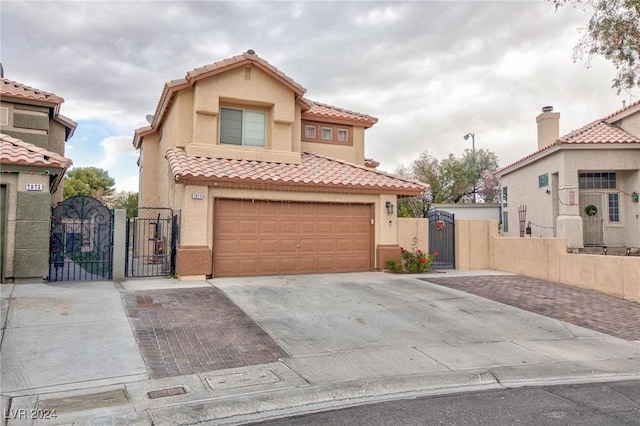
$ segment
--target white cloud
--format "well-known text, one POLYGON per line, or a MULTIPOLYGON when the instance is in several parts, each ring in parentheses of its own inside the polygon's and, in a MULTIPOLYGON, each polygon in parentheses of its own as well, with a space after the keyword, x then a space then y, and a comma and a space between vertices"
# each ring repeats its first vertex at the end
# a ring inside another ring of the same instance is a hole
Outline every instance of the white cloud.
POLYGON ((97 120, 109 123, 110 129, 98 136, 102 150, 90 158, 75 158, 85 143, 74 137, 74 164, 99 164, 117 178, 117 185, 129 185, 137 174, 136 155, 131 145, 134 129, 146 125, 145 116, 154 112, 165 82, 183 77, 189 70, 236 55, 250 48, 305 87, 309 98, 377 116, 380 120, 366 135, 366 155, 381 160, 388 171, 427 150, 442 158, 450 152, 458 154, 470 145, 461 136, 468 132, 476 133, 476 146, 496 151, 502 164, 507 164, 535 149, 535 117, 543 105, 551 104, 562 114, 560 130, 563 134, 619 108, 622 100, 610 86, 616 70, 605 60, 596 57, 590 70, 572 60, 573 46, 581 38, 577 28, 586 26, 590 12, 566 6, 555 13, 552 2, 299 2, 23 2, 2 3, 2 57, 6 77, 65 97, 62 113, 75 120, 97 120))
POLYGON ((101 161, 96 166, 107 170, 112 169, 115 165, 132 162, 135 164, 137 157, 137 153, 132 144, 132 136, 111 136, 101 141, 100 144, 103 150, 101 161))

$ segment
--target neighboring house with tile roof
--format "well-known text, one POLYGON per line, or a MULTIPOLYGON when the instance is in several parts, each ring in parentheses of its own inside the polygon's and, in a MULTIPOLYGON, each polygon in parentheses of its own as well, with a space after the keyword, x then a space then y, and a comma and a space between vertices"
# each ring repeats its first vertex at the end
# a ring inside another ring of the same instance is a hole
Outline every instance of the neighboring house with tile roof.
POLYGON ((586 246, 640 247, 640 204, 637 197, 640 192, 640 100, 627 106, 603 118, 592 122, 564 136, 559 136, 559 113, 553 111, 551 107, 545 107, 536 120, 538 125, 538 150, 503 168, 497 172, 503 188, 503 236, 517 237, 527 233, 527 228, 531 228, 531 236, 556 237, 566 238, 568 248, 582 248, 586 246), (522 206, 526 206, 526 218, 521 212, 522 206))
POLYGON ((376 124, 377 119, 368 115, 309 100, 304 97, 306 89, 253 52, 247 53, 190 71, 184 78, 166 83, 149 126, 136 130, 133 143, 140 152, 140 207, 168 207, 181 212, 180 242, 177 251, 177 274, 184 277, 285 274, 289 273, 367 271, 382 267, 389 254, 399 252, 396 214, 387 212, 397 205, 397 198, 422 195, 428 187, 424 184, 377 171, 378 162, 364 156, 365 130, 376 124))
POLYGON ((0 276, 1 282, 41 282, 49 273, 49 251, 51 206, 62 200, 62 180, 65 172, 73 163, 64 156, 65 142, 74 134, 76 123, 60 114, 60 107, 64 100, 56 95, 1 77, 0 84, 0 276))

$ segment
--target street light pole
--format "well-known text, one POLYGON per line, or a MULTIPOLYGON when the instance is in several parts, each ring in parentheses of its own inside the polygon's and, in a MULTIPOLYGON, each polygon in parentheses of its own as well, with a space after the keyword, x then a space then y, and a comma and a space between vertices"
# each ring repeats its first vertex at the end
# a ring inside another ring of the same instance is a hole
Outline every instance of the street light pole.
POLYGON ((473 198, 473 202, 476 203, 477 201, 477 195, 476 191, 477 177, 476 163, 475 142, 475 134, 473 133, 466 133, 463 138, 467 141, 471 136, 472 144, 472 151, 473 159, 472 157, 473 165, 474 177, 473 198))

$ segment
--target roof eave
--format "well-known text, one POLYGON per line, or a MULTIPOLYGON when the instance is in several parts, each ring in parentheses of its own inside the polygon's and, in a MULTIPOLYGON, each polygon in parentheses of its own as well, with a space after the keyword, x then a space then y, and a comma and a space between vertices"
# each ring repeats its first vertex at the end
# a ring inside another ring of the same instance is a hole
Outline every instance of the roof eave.
POLYGON ((176 174, 174 177, 175 182, 181 184, 204 184, 208 186, 213 186, 221 188, 254 189, 259 188, 265 190, 276 190, 280 188, 284 188, 301 192, 331 192, 354 193, 377 194, 392 194, 400 196, 414 197, 422 195, 426 190, 423 188, 402 188, 387 186, 363 186, 331 184, 314 184, 299 182, 285 182, 269 180, 255 179, 257 180, 198 176, 188 174, 184 175, 176 174))

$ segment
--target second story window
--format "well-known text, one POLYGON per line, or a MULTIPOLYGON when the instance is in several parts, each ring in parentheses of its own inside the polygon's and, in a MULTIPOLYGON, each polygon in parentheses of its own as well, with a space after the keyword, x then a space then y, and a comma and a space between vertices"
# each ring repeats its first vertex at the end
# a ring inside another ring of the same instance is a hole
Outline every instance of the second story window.
POLYGON ((305 138, 314 139, 316 139, 317 138, 316 133, 316 126, 310 125, 305 125, 305 138))
POLYGON ((325 140, 333 140, 333 129, 331 128, 323 127, 322 130, 322 139, 325 140))
POLYGON ((220 144, 242 146, 265 147, 265 114, 261 112, 247 110, 226 108, 221 108, 220 119, 220 144))
POLYGON ((338 129, 338 141, 343 142, 347 142, 348 140, 348 130, 346 129, 338 129))

